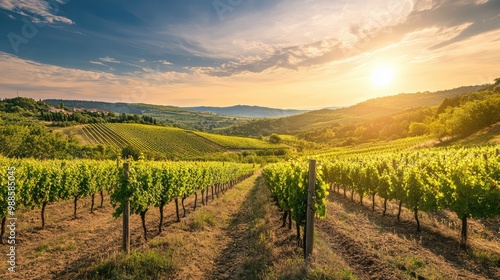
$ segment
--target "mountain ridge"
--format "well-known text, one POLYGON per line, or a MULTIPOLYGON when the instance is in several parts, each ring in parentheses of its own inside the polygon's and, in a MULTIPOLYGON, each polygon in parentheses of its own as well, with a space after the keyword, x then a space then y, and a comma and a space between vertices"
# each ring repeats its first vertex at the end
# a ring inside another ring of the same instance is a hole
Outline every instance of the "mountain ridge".
POLYGON ((194 111, 201 112, 209 112, 218 114, 222 115, 231 116, 253 118, 267 118, 284 117, 301 114, 307 112, 312 111, 310 110, 290 109, 286 109, 266 107, 261 106, 249 105, 236 105, 224 107, 203 106, 191 107, 182 107, 182 108, 194 111))

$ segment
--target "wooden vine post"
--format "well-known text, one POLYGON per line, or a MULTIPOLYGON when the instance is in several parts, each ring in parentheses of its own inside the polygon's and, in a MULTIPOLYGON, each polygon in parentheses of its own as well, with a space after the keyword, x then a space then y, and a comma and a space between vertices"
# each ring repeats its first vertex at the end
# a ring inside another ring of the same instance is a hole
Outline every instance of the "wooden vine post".
POLYGON ((304 256, 307 263, 313 250, 314 223, 314 211, 315 203, 314 205, 315 197, 315 188, 316 166, 316 160, 309 160, 309 180, 307 200, 306 217, 306 221, 304 239, 304 256))
MULTIPOLYGON (((122 250, 128 254, 130 253, 130 202, 128 198, 125 198, 125 200, 123 206, 123 237, 122 250)), ((127 181, 129 176, 130 165, 128 162, 124 162, 123 165, 124 172, 123 176, 127 181)))

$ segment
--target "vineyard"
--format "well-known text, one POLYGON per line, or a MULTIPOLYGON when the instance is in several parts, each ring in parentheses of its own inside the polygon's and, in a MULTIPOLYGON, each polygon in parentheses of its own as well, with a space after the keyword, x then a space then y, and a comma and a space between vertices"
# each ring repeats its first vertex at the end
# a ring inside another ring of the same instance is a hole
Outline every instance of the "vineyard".
MULTIPOLYGON (((447 279, 460 272, 458 279, 494 279, 500 274, 500 251, 498 247, 498 219, 500 215, 500 154, 498 146, 466 148, 422 148, 428 140, 425 136, 353 149, 341 148, 313 156, 318 162, 315 177, 314 191, 315 229, 315 266, 326 255, 328 266, 335 267, 335 278, 356 279, 351 270, 362 278, 413 279, 447 279), (448 244, 432 250, 434 255, 445 251, 447 261, 428 260, 421 256, 426 249, 417 243, 412 250, 417 250, 420 258, 413 264, 412 253, 384 242, 389 235, 400 247, 409 246, 406 239, 437 240, 448 244), (457 220, 458 224, 449 229, 457 239, 443 236, 438 222, 429 223, 429 217, 446 217, 443 221, 457 220), (395 250, 407 255, 406 259, 380 256, 382 250, 395 250), (454 257, 473 266, 456 271, 454 257), (445 272, 437 272, 438 265, 448 266, 445 272), (403 237, 394 239, 392 231, 403 237), (376 223, 375 233, 371 228, 376 223)), ((9 241, 8 218, 17 210, 25 221, 29 216, 28 229, 24 226, 21 236, 60 230, 60 220, 72 221, 72 228, 83 219, 93 225, 92 218, 99 214, 101 219, 115 224, 124 213, 124 203, 128 200, 135 239, 132 248, 138 248, 138 244, 158 244, 158 236, 171 236, 167 248, 175 246, 181 251, 190 245, 175 245, 177 238, 186 238, 202 247, 217 249, 189 236, 194 232, 218 246, 218 237, 209 237, 213 226, 224 232, 230 256, 240 257, 247 252, 256 252, 252 247, 242 251, 238 245, 248 239, 257 247, 266 239, 266 250, 286 250, 285 255, 296 254, 298 246, 304 246, 309 178, 309 168, 306 158, 292 159, 262 166, 262 176, 254 175, 255 184, 247 186, 243 197, 240 183, 256 172, 259 166, 224 162, 175 162, 131 161, 128 167, 117 161, 12 159, 0 157, 1 174, 0 215, 2 219, 1 242, 9 241), (237 214, 229 225, 216 223, 218 215, 224 217, 227 206, 237 214), (68 216, 54 220, 54 208, 68 216), (259 190, 259 201, 252 197, 252 192, 259 190), (259 234, 254 232, 256 225, 263 227, 259 234), (251 220, 259 213, 259 222, 251 220), (207 214, 208 209, 219 214, 207 214), (232 231, 239 232, 235 238, 232 231), (278 244, 289 244, 282 248, 278 244), (37 228, 32 225, 36 219, 37 228)), ((155 133, 170 133, 169 137, 193 137, 218 146, 236 147, 237 137, 210 139, 179 129, 134 125, 86 125, 82 131, 93 139, 117 147, 134 144, 134 138, 146 149, 153 141, 155 133), (150 142, 141 142, 137 131, 150 138, 150 142)), ((234 266, 229 262, 217 261, 215 277, 234 266)), ((30 263, 37 263, 37 250, 44 250, 42 245, 31 245, 30 263)), ((108 271, 99 265, 83 269, 91 276, 108 271)), ((294 269, 285 257, 280 274, 285 275, 294 269)), ((264 268, 273 260, 281 260, 276 253, 260 266, 264 268)), ((22 247, 37 242, 22 239, 22 247)), ((215 266, 212 261, 203 268, 206 272, 215 266)), ((115 228, 100 226, 111 232, 122 232, 115 228)), ((68 236, 79 235, 68 229, 68 236)), ((121 238, 114 234, 114 244, 121 238)), ((105 248, 109 253, 117 246, 105 248)), ((165 272, 166 279, 174 275, 165 272)), ((186 280, 190 272, 183 272, 186 280)))
POLYGON ((103 124, 94 124, 86 125, 81 127, 81 133, 84 137, 86 141, 95 145, 100 144, 120 149, 130 145, 142 151, 146 151, 162 153, 167 155, 171 158, 184 159, 189 159, 196 158, 200 156, 230 150, 261 150, 270 149, 285 148, 288 146, 282 145, 274 145, 257 139, 219 135, 200 132, 193 132, 176 128, 134 124, 120 124, 107 123, 103 124))
POLYGON ((0 62, 4 70, 0 79, 0 280, 353 280, 500 280, 500 55, 500 0, 314 1, 255 1, 233 0, 188 1, 76 1, 0 0, 0 28, 4 35, 0 50, 0 62))
POLYGON ((171 157, 181 158, 185 159, 201 155, 224 151, 225 149, 218 145, 186 131, 181 129, 169 127, 150 126, 137 124, 92 124, 82 128, 88 140, 96 144, 100 144, 122 148, 128 145, 135 147, 143 151, 150 151, 163 153, 171 157))
MULTIPOLYGON (((357 192, 362 206, 364 196, 370 196, 372 201, 372 211, 375 211, 375 197, 378 196, 384 200, 382 215, 385 216, 388 201, 394 200, 400 203, 396 220, 400 220, 401 209, 403 205, 412 210, 415 218, 417 232, 421 231, 419 211, 432 213, 444 209, 454 212, 462 221, 461 246, 466 247, 467 240, 468 218, 493 218, 500 215, 500 156, 498 148, 480 148, 432 149, 423 149, 412 152, 389 152, 359 156, 350 156, 328 157, 322 159, 324 164, 320 167, 316 187, 316 214, 320 217, 325 218, 325 188, 323 180, 339 193, 342 186, 344 196, 350 191, 351 200, 355 200, 353 194, 357 192)), ((304 224, 307 177, 307 168, 303 162, 275 163, 264 168, 264 175, 281 208, 285 213, 283 220, 284 225, 287 214, 296 221, 297 226, 304 224)))
MULTIPOLYGON (((30 213, 35 212, 40 222, 37 227, 27 232, 31 235, 59 229, 59 220, 47 222, 47 209, 51 209, 49 216, 54 217, 54 209, 71 210, 72 227, 80 223, 82 218, 92 224, 92 217, 117 217, 122 216, 124 200, 128 199, 134 225, 134 244, 164 244, 157 236, 169 236, 167 248, 177 246, 180 251, 190 248, 188 244, 176 245, 182 237, 200 246, 183 258, 189 258, 207 245, 188 236, 199 236, 217 246, 219 238, 210 235, 226 207, 237 212, 238 223, 249 223, 248 228, 239 228, 239 224, 231 224, 223 239, 233 236, 232 231, 238 231, 238 242, 224 245, 233 248, 227 254, 236 258, 252 249, 241 250, 240 244, 247 239, 259 247, 265 235, 268 250, 291 250, 284 254, 295 254, 304 234, 309 166, 304 158, 265 165, 262 170, 262 182, 246 188, 245 195, 239 193, 243 188, 237 184, 255 172, 258 167, 246 164, 211 162, 166 162, 132 161, 127 172, 122 164, 115 161, 71 160, 49 160, 45 161, 0 158, 2 192, 0 200, 0 215, 5 219, 13 207, 8 201, 9 167, 15 167, 15 210, 32 217, 30 213), (253 222, 253 215, 266 208, 266 222, 253 222), (265 226, 265 231, 256 235, 253 231, 256 226, 265 226), (259 200, 250 200, 254 187, 259 193, 259 200), (220 214, 212 217, 205 211, 214 211, 220 214), (272 198, 280 210, 273 208, 272 198), (294 221, 296 230, 290 231, 294 221)), ((477 230, 477 220, 499 218, 500 183, 500 158, 496 147, 475 148, 422 149, 396 152, 390 150, 377 153, 327 155, 319 158, 315 178, 315 214, 319 219, 316 226, 315 239, 319 238, 315 251, 315 266, 319 265, 317 258, 324 259, 337 270, 334 278, 358 279, 349 272, 354 270, 363 279, 372 273, 390 279, 422 279, 447 278, 454 273, 452 267, 442 274, 430 269, 431 263, 413 268, 400 259, 377 257, 378 251, 364 241, 385 237, 387 233, 365 235, 354 241, 355 232, 345 233, 351 226, 353 231, 370 232, 370 224, 360 218, 349 218, 347 225, 342 222, 353 214, 383 221, 384 226, 406 237, 413 236, 417 228, 413 227, 410 234, 406 221, 417 218, 412 224, 422 231, 419 238, 436 238, 437 233, 427 230, 429 219, 421 213, 431 214, 442 210, 454 213, 465 225, 461 233, 463 245, 473 246, 467 238, 480 239, 476 234, 469 236, 466 231, 472 227, 477 230), (330 254, 341 254, 342 260, 333 258, 330 254), (372 265, 367 267, 360 259, 367 259, 372 265), (366 203, 364 198, 369 196, 372 203, 366 203), (360 241, 366 249, 355 243, 360 241), (396 262, 394 266, 383 262, 396 262)), ((489 254, 482 270, 481 274, 475 274, 468 268, 458 278, 470 278, 487 279, 498 275, 496 253, 480 247, 489 254)), ((234 266, 219 259, 216 263, 215 277, 234 266)), ((283 276, 293 270, 293 264, 274 255, 275 261, 284 261, 283 276)), ((97 265, 98 273, 90 268, 90 275, 107 272, 97 265)), ((495 242, 495 236, 486 237, 482 242, 495 242)), ((190 278, 189 270, 181 269, 185 279, 190 278)), ((477 261, 475 257, 466 255, 459 258, 477 261)), ((266 264, 260 263, 261 270, 271 261, 265 258, 266 264)), ((120 240, 119 235, 114 234, 115 243, 120 240)), ((68 230, 68 236, 78 234, 68 230)), ((204 252, 212 258, 217 256, 204 252)), ((175 277, 167 273, 166 278, 175 277)), ((407 242, 399 239, 398 244, 407 242)))
MULTIPOLYGON (((118 216, 122 214, 124 201, 129 199, 131 213, 140 215, 144 222, 145 214, 150 207, 159 207, 161 214, 165 204, 175 200, 177 208, 177 218, 179 218, 178 198, 182 199, 182 206, 185 214, 184 198, 200 192, 202 204, 208 203, 210 189, 213 198, 231 186, 254 172, 256 168, 252 165, 244 164, 208 162, 189 163, 185 162, 147 162, 141 161, 133 163, 127 178, 123 177, 124 172, 122 167, 117 167, 117 163, 112 161, 94 161, 90 160, 72 161, 49 160, 51 161, 21 160, 0 158, 1 181, 0 216, 2 220, 2 237, 5 230, 5 221, 9 214, 18 209, 41 209, 41 228, 45 228, 45 209, 48 204, 64 201, 72 200, 74 204, 74 218, 77 218, 78 201, 88 197, 92 197, 91 213, 95 210, 95 196, 100 194, 100 207, 103 207, 104 192, 109 193, 115 211, 113 215, 118 216), (16 171, 15 188, 9 188, 9 172, 12 168, 16 171), (9 196, 14 198, 15 206, 12 202, 9 196)), ((161 233, 163 216, 161 217, 159 228, 161 233)), ((147 232, 144 226, 145 236, 147 232)))
MULTIPOLYGON (((292 225, 292 220, 296 222, 297 238, 300 242, 301 234, 301 228, 306 224, 307 192, 307 187, 309 183, 308 170, 308 165, 304 162, 292 162, 290 163, 278 163, 266 166, 263 171, 263 175, 274 197, 277 201, 281 209, 284 213, 283 218, 283 226, 285 226, 288 218, 288 228, 291 229, 292 225)), ((322 167, 316 172, 315 187, 315 202, 314 207, 316 216, 323 219, 326 215, 326 198, 328 195, 327 186, 322 177, 322 167)))
POLYGON ((373 143, 368 143, 357 145, 353 147, 345 148, 343 147, 331 148, 324 151, 320 152, 311 153, 311 157, 312 156, 323 158, 331 156, 336 156, 368 154, 374 154, 382 152, 386 153, 391 152, 401 152, 409 150, 416 149, 428 146, 432 144, 434 141, 427 136, 419 136, 417 137, 411 137, 389 141, 380 141, 373 143))

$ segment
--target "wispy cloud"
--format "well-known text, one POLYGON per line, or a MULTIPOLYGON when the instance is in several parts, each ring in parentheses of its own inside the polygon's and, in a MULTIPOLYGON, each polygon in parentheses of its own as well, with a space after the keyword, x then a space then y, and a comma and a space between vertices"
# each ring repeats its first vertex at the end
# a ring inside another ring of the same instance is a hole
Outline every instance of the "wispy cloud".
POLYGON ((51 24, 58 23, 71 24, 75 24, 72 20, 63 16, 58 15, 60 5, 64 5, 66 1, 60 0, 49 1, 33 0, 0 0, 0 8, 10 11, 29 18, 36 23, 46 23, 51 24))
POLYGON ((412 10, 413 4, 412 0, 396 1, 374 1, 368 3, 364 1, 336 2, 323 0, 315 1, 294 1, 282 1, 272 9, 242 16, 216 26, 205 26, 195 25, 175 26, 168 29, 171 35, 180 37, 194 45, 200 46, 197 55, 221 60, 220 66, 206 67, 197 67, 196 70, 211 75, 219 77, 229 76, 245 72, 258 73, 268 70, 280 68, 297 70, 302 68, 322 65, 333 61, 345 59, 363 52, 366 48, 360 48, 360 41, 366 41, 367 36, 360 31, 377 29, 377 31, 387 26, 401 23, 412 10), (309 19, 307 24, 303 24, 305 18, 309 19), (360 13, 366 16, 359 17, 360 13))
POLYGON ((172 63, 168 61, 164 60, 158 60, 154 62, 161 63, 163 65, 172 65, 172 63))
MULTIPOLYGON (((62 97, 105 100, 187 105, 191 102, 207 105, 255 104, 267 106, 314 107, 326 105, 346 105, 375 96, 424 90, 434 90, 464 85, 490 82, 499 75, 500 0, 337 0, 307 0, 245 1, 220 21, 210 1, 188 1, 184 4, 162 1, 140 5, 132 1, 92 3, 83 11, 76 5, 63 5, 63 0, 51 0, 46 3, 60 3, 61 14, 55 8, 36 4, 35 0, 0 0, 0 7, 6 10, 6 16, 29 16, 34 23, 38 21, 52 22, 49 32, 40 32, 37 39, 21 45, 25 51, 18 53, 19 57, 6 55, 0 48, 0 68, 9 70, 0 79, 0 94, 4 95, 16 89, 28 92, 34 97, 62 97), (392 64, 398 77, 393 87, 381 89, 372 87, 369 82, 370 72, 377 64, 392 64), (76 54, 71 60, 65 59, 58 53, 67 53, 69 49, 76 54)), ((7 35, 13 23, 4 16, 0 28, 7 35)))
MULTIPOLYGON (((81 70, 39 63, 33 61, 21 59, 12 55, 0 52, 0 68, 10 70, 0 77, 0 93, 5 96, 9 95, 8 90, 23 92, 24 96, 28 96, 36 98, 68 98, 75 99, 75 95, 83 99, 94 99, 113 101, 136 102, 143 102, 156 97, 156 92, 167 92, 165 88, 189 81, 189 74, 172 71, 161 72, 151 69, 147 74, 140 71, 123 75, 110 73, 114 68, 106 69, 110 72, 81 70), (26 76, 26 72, 31 74, 26 76)), ((99 61, 91 61, 91 63, 107 66, 99 61)))
POLYGON ((99 58, 100 61, 110 63, 118 63, 116 64, 122 63, 118 60, 107 56, 103 58, 99 58))
MULTIPOLYGON (((280 25, 280 29, 273 25, 254 27, 261 32, 261 36, 254 36, 255 29, 241 24, 234 24, 240 28, 244 26, 243 30, 234 30, 229 27, 222 27, 223 31, 228 31, 231 38, 237 38, 229 42, 222 34, 217 43, 217 31, 214 40, 207 40, 201 35, 187 33, 194 41, 197 35, 201 42, 209 42, 217 49, 218 44, 224 45, 227 50, 220 53, 231 54, 231 50, 238 50, 229 61, 213 67, 194 67, 193 69, 213 76, 224 77, 246 72, 259 73, 267 70, 281 68, 297 70, 301 68, 313 67, 336 61, 352 58, 361 54, 375 51, 403 41, 413 34, 424 30, 433 29, 435 33, 426 38, 427 48, 435 50, 463 41, 484 33, 500 29, 500 1, 494 0, 487 1, 422 0, 418 1, 400 1, 379 7, 371 12, 356 11, 356 14, 366 14, 362 19, 352 20, 350 15, 356 9, 358 2, 335 9, 341 16, 330 16, 328 21, 318 14, 313 22, 319 28, 313 29, 308 23, 306 31, 302 33, 300 26, 295 26, 290 22, 284 21, 294 27, 289 31, 280 25), (351 25, 342 25, 335 31, 324 30, 325 27, 331 28, 338 20, 347 20, 351 25), (267 32, 291 37, 276 42, 266 36, 267 32), (261 38, 247 45, 248 40, 240 39, 236 32, 248 38, 261 38), (239 48, 227 48, 228 45, 239 46, 239 48), (315 38, 320 38, 315 41, 309 41, 315 38), (306 42, 302 44, 295 43, 306 42)), ((307 14, 309 10, 316 10, 304 4, 301 11, 307 14)), ((318 1, 314 7, 324 9, 324 3, 318 1)), ((289 15, 291 19, 295 18, 293 13, 289 15)), ((364 8, 374 8, 369 5, 364 8)))
POLYGON ((103 63, 104 62, 96 61, 91 61, 93 60, 89 61, 90 63, 103 66, 108 66, 103 63))

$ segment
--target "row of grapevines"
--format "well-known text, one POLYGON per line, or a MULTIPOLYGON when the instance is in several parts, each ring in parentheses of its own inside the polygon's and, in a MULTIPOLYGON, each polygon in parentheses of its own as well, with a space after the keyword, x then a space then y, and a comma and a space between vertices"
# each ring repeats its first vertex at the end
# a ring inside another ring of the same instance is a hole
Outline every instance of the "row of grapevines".
POLYGON ((338 147, 327 149, 326 151, 316 152, 312 152, 311 155, 323 158, 331 156, 350 155, 355 155, 376 153, 385 152, 398 152, 403 151, 424 145, 427 142, 432 139, 428 136, 419 136, 415 137, 410 137, 401 139, 385 141, 374 143, 368 143, 357 145, 354 147, 338 147))
POLYGON ((105 143, 109 145, 114 147, 123 148, 129 145, 130 145, 127 141, 111 130, 104 124, 102 123, 96 123, 98 124, 93 124, 87 125, 87 129, 88 128, 93 131, 93 133, 101 136, 105 141, 100 143, 105 143))
POLYGON ((117 134, 131 144, 145 151, 152 151, 161 152, 171 156, 183 159, 189 159, 200 155, 200 153, 207 154, 224 151, 224 149, 214 143, 187 131, 181 129, 170 127, 162 127, 149 125, 131 124, 116 124, 102 124, 105 126, 116 134, 117 134), (165 143, 169 143, 167 146, 165 143))
MULTIPOLYGON (((179 220, 178 198, 182 198, 182 206, 185 212, 184 199, 190 195, 195 194, 199 191, 202 193, 202 203, 208 203, 208 196, 209 188, 212 188, 212 198, 213 200, 215 190, 216 195, 249 176, 256 170, 255 166, 250 164, 225 163, 217 162, 151 162, 139 161, 133 163, 128 172, 128 176, 123 178, 119 187, 112 190, 111 197, 112 204, 115 208, 114 216, 122 215, 124 202, 128 198, 130 205, 130 210, 132 214, 140 214, 144 231, 144 236, 147 240, 147 231, 145 221, 146 212, 152 207, 158 207, 160 210, 160 218, 159 231, 161 232, 163 221, 163 206, 174 199, 176 204, 177 219, 179 220)), ((122 170, 119 172, 126 172, 122 170)))
POLYGON ((109 192, 116 210, 114 215, 120 215, 123 201, 128 198, 134 213, 144 215, 149 206, 161 207, 172 200, 183 199, 201 190, 203 197, 202 202, 208 201, 208 189, 212 187, 212 196, 222 190, 233 184, 238 180, 253 173, 255 167, 251 165, 228 163, 200 162, 195 163, 185 162, 149 162, 141 161, 132 163, 128 179, 123 179, 123 167, 118 168, 115 161, 73 160, 49 160, 43 161, 28 159, 11 159, 0 157, 0 217, 5 225, 5 219, 8 215, 9 197, 9 177, 8 170, 13 167, 16 171, 15 184, 15 209, 21 207, 25 209, 41 209, 42 228, 45 226, 45 208, 47 204, 62 201, 73 200, 75 219, 77 214, 77 203, 81 199, 92 195, 91 212, 94 207, 94 195, 100 192, 102 207, 104 191, 109 192))
POLYGON ((76 210, 78 200, 88 196, 92 196, 92 202, 91 211, 93 211, 94 205, 94 195, 101 191, 101 207, 102 205, 103 191, 108 190, 111 186, 116 185, 118 172, 115 162, 109 161, 100 162, 91 160, 66 161, 62 160, 53 160, 41 161, 29 159, 9 159, 0 157, 0 216, 4 221, 7 215, 8 198, 7 175, 7 170, 12 167, 16 169, 15 183, 16 187, 14 196, 16 205, 15 209, 22 207, 26 209, 30 209, 41 208, 41 213, 42 229, 45 225, 45 209, 47 204, 72 199, 74 202, 74 213, 75 219, 77 214, 76 210))
POLYGON ((344 196, 348 187, 351 191, 351 199, 354 192, 358 192, 362 205, 364 195, 372 195, 372 211, 375 206, 375 196, 377 195, 384 199, 383 214, 385 216, 387 200, 394 200, 399 201, 398 221, 403 204, 414 211, 414 215, 417 223, 417 230, 421 230, 417 211, 432 212, 442 209, 447 209, 455 212, 462 221, 461 245, 465 246, 467 239, 467 218, 486 218, 500 215, 500 159, 496 148, 481 147, 483 148, 435 149, 427 149, 402 153, 388 153, 365 155, 361 158, 347 157, 332 158, 326 163, 325 176, 326 181, 338 187, 344 186, 344 196))
MULTIPOLYGON (((284 211, 283 222, 283 226, 285 225, 287 216, 289 217, 289 229, 291 226, 291 219, 295 220, 297 227, 297 238, 300 239, 300 226, 305 225, 306 216, 307 200, 309 180, 309 164, 305 161, 292 161, 288 162, 282 162, 268 165, 263 168, 263 175, 272 194, 277 201, 280 207, 284 211)), ((322 173, 324 168, 321 164, 317 168, 315 180, 315 203, 314 208, 316 216, 322 218, 326 217, 326 198, 328 194, 326 182, 325 184, 322 173)))

